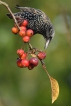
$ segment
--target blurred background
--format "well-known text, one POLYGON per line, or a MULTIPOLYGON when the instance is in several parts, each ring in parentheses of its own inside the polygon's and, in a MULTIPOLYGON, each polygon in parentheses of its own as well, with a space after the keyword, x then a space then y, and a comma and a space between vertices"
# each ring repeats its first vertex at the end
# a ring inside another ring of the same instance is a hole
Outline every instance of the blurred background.
MULTIPOLYGON (((14 25, 13 20, 10 20, 6 15, 7 12, 8 14, 8 10, 2 5, 0 5, 0 106, 49 106, 47 105, 52 106, 51 101, 51 90, 50 83, 49 79, 47 75, 40 64, 35 68, 33 70, 29 70, 25 68, 20 69, 22 68, 17 67, 16 62, 17 57, 16 50, 20 48, 22 48, 21 47, 23 43, 20 37, 17 35, 12 34, 11 29, 13 26, 14 25)), ((69 0, 2 0, 9 4, 10 8, 11 8, 12 12, 17 12, 19 11, 14 8, 16 4, 19 4, 21 6, 32 7, 40 9, 46 13, 47 15, 51 20, 54 26, 55 30, 55 36, 51 43, 46 51, 47 52, 47 56, 45 60, 44 60, 48 71, 50 75, 58 81, 60 88, 60 94, 58 98, 54 103, 53 106, 70 106, 71 104, 71 1, 69 0)), ((33 46, 43 50, 44 46, 44 40, 42 36, 40 35, 35 35, 37 36, 33 36, 31 40, 31 43, 33 46)))

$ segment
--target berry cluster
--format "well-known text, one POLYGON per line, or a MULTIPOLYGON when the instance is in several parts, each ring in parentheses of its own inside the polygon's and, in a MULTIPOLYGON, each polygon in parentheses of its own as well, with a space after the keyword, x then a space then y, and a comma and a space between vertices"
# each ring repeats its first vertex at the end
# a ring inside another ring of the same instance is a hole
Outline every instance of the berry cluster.
MULTIPOLYGON (((27 68, 30 70, 37 66, 39 62, 38 59, 41 60, 45 59, 46 55, 46 53, 42 51, 36 50, 38 49, 31 48, 30 47, 28 52, 26 52, 22 49, 18 49, 17 51, 17 55, 19 56, 17 60, 17 66, 21 68, 29 67, 27 68), (30 54, 32 57, 30 59, 28 58, 29 56, 30 54), (33 54, 36 56, 31 55, 33 54)), ((23 42, 27 43, 30 42, 30 38, 34 35, 34 33, 32 29, 27 29, 28 21, 26 20, 24 20, 20 26, 19 25, 20 30, 16 27, 18 26, 14 26, 12 29, 12 32, 15 34, 19 34, 22 38, 23 42)))
POLYGON ((29 29, 27 30, 28 21, 26 20, 24 20, 20 26, 19 25, 20 31, 19 30, 15 25, 12 29, 12 31, 15 35, 16 34, 18 33, 20 37, 21 35, 23 42, 28 43, 26 42, 30 42, 30 38, 32 37, 34 33, 33 30, 29 29))
POLYGON ((17 60, 17 63, 18 67, 23 68, 28 67, 29 71, 30 70, 37 66, 39 62, 38 59, 41 60, 45 59, 46 55, 46 53, 44 52, 39 52, 37 55, 36 53, 36 57, 33 57, 33 56, 29 59, 28 60, 29 55, 28 57, 29 53, 30 52, 26 53, 23 49, 19 49, 18 48, 17 53, 19 57, 17 60))

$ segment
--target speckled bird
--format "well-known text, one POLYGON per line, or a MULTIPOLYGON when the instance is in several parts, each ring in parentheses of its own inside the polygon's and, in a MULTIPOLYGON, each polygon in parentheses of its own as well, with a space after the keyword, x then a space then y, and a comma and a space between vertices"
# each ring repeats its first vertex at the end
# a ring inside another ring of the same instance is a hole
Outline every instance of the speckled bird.
MULTIPOLYGON (((28 29, 32 29, 34 32, 34 34, 39 34, 43 35, 43 36, 45 40, 45 47, 43 48, 47 48, 50 42, 54 36, 55 32, 52 24, 50 20, 44 12, 38 9, 27 7, 21 7, 18 5, 16 5, 16 8, 20 10, 20 12, 14 13, 14 15, 18 23, 22 23, 24 21, 22 20, 27 20, 28 22, 27 30, 28 29)), ((12 19, 12 18, 11 14, 7 14, 8 17, 12 19)))

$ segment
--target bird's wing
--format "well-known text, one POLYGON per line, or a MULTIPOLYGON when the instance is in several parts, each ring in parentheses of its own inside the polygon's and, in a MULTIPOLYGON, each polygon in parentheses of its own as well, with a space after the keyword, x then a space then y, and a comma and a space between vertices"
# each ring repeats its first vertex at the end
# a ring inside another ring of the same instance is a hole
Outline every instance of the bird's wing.
POLYGON ((36 14, 40 14, 40 16, 43 12, 44 14, 44 12, 38 9, 33 8, 29 7, 21 7, 18 5, 16 5, 16 8, 20 10, 21 12, 28 11, 36 14))
POLYGON ((50 19, 48 18, 44 12, 39 9, 37 9, 29 7, 21 7, 18 5, 16 5, 16 8, 20 10, 22 12, 23 12, 27 11, 38 15, 43 17, 43 18, 46 23, 47 20, 47 18, 50 23, 50 19))
POLYGON ((22 12, 27 11, 31 12, 35 12, 35 9, 34 8, 26 7, 21 7, 18 5, 16 5, 16 8, 20 10, 22 12))

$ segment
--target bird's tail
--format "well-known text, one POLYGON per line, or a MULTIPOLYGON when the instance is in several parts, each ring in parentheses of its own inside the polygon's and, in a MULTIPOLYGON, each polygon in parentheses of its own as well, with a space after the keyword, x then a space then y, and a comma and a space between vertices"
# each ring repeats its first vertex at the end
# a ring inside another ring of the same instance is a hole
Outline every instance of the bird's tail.
MULTIPOLYGON (((11 19, 12 19, 12 15, 9 13, 5 14, 11 19)), ((19 9, 20 6, 18 5, 17 4, 15 8, 19 9)), ((15 16, 15 13, 14 14, 15 16)))
MULTIPOLYGON (((9 13, 5 14, 11 19, 13 19, 12 15, 9 13)), ((18 15, 18 13, 13 13, 16 18, 18 15)))
POLYGON ((21 7, 18 5, 16 5, 15 8, 18 9, 21 7))
POLYGON ((11 14, 9 13, 5 14, 11 19, 13 19, 11 14))

